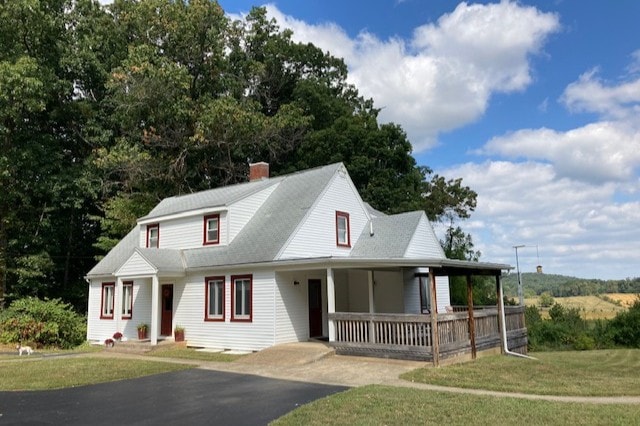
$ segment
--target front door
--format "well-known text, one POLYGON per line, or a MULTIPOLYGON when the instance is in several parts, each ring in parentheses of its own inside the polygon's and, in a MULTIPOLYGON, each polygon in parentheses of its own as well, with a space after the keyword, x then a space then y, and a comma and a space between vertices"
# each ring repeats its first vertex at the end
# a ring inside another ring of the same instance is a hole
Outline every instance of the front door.
POLYGON ((312 279, 308 281, 309 318, 309 327, 310 337, 320 337, 323 335, 322 330, 322 303, 321 280, 317 279, 312 279))
POLYGON ((167 336, 172 336, 172 321, 173 299, 173 284, 166 284, 162 286, 162 298, 161 321, 160 334, 167 336))

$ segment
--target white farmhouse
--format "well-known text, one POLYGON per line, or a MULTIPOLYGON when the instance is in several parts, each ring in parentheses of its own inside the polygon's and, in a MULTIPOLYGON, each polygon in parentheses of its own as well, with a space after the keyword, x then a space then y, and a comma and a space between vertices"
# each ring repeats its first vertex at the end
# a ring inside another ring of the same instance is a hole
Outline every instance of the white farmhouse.
MULTIPOLYGON (((189 346, 257 351, 277 344, 322 338, 346 350, 373 350, 391 345, 401 350, 417 346, 428 360, 439 343, 431 335, 438 322, 438 313, 444 319, 450 303, 447 275, 483 274, 496 276, 499 289, 499 274, 510 266, 447 260, 425 214, 421 211, 390 215, 377 212, 361 199, 343 164, 339 163, 269 179, 268 163, 250 164, 250 182, 164 199, 87 274, 89 289, 87 339, 98 343, 118 331, 129 339, 137 339, 137 324, 148 324, 150 344, 173 337, 176 326, 183 327, 189 346)), ((468 323, 464 312, 461 318, 468 323)))

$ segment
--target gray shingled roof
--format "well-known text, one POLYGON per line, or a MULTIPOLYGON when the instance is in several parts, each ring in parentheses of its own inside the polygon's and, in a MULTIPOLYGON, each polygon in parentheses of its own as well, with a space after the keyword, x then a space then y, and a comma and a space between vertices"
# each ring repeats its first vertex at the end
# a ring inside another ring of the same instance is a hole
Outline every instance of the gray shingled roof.
POLYGON ((108 252, 106 256, 101 260, 88 272, 87 276, 93 276, 112 275, 115 271, 121 267, 124 262, 128 259, 139 244, 139 227, 136 226, 112 249, 108 252))
POLYGON ((179 272, 184 271, 185 267, 182 255, 182 250, 172 249, 139 248, 135 249, 148 261, 158 269, 158 272, 179 272))
MULTIPOLYGON (((172 197, 162 201, 145 219, 202 208, 228 205, 278 182, 278 185, 253 217, 228 246, 215 246, 181 250, 153 249, 139 249, 144 257, 160 269, 165 261, 172 268, 176 266, 179 258, 186 268, 192 268, 271 261, 274 259, 339 169, 343 167, 342 162, 330 165, 265 180, 231 186, 178 197, 172 197), (181 252, 181 257, 175 253, 181 252)), ((138 245, 139 239, 138 227, 136 227, 89 272, 88 276, 108 275, 114 273, 131 255, 138 245)))
POLYGON ((284 176, 281 182, 253 217, 236 237, 228 247, 206 247, 184 251, 185 259, 188 267, 193 268, 270 261, 274 260, 281 249, 339 169, 344 166, 340 163, 330 165, 284 176))
POLYGON ((371 220, 373 227, 374 235, 370 236, 370 227, 368 223, 352 249, 350 257, 357 258, 385 259, 390 258, 402 258, 406 252, 423 213, 422 210, 400 214, 378 217, 371 220))
POLYGON ((144 217, 139 220, 144 220, 198 209, 227 206, 277 183, 282 177, 275 178, 267 179, 227 186, 185 195, 175 196, 164 199, 144 217))

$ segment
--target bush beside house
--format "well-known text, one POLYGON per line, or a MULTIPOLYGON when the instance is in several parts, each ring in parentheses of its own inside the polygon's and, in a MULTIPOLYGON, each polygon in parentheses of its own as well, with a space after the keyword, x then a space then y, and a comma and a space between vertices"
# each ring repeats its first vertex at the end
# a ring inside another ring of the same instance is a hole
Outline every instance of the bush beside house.
POLYGON ((55 347, 65 349, 73 348, 83 343, 86 337, 86 319, 74 311, 70 304, 65 303, 59 299, 43 300, 33 297, 16 300, 5 310, 0 313, 0 342, 7 344, 22 342, 39 347, 55 347))

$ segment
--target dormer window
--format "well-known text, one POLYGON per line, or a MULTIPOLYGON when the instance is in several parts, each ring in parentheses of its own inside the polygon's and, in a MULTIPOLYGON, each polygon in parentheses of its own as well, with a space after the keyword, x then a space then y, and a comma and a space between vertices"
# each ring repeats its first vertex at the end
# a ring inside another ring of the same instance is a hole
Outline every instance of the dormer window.
POLYGON ((351 247, 350 240, 350 231, 349 214, 345 212, 336 211, 336 242, 337 246, 344 247, 351 247))
POLYGON ((206 245, 219 244, 220 230, 220 214, 212 214, 204 217, 204 240, 203 244, 206 245))
POLYGON ((146 243, 147 248, 159 248, 159 224, 154 224, 152 225, 147 225, 147 245, 146 243))

